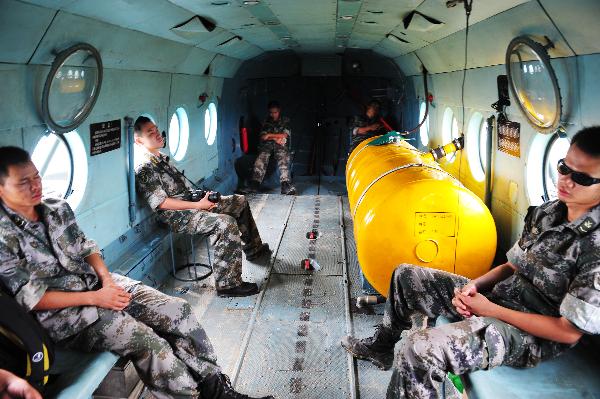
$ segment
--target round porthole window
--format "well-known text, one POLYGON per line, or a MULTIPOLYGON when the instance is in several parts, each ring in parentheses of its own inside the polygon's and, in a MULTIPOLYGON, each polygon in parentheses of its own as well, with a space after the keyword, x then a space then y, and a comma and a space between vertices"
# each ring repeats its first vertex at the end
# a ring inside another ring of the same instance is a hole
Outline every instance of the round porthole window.
POLYGON ((521 36, 512 40, 508 46, 505 60, 509 84, 513 97, 517 99, 517 104, 531 126, 543 133, 551 133, 556 130, 560 122, 562 109, 560 93, 555 73, 550 63, 550 59, 544 47, 526 36, 521 36))
POLYGON ((66 199, 73 209, 77 208, 83 198, 87 184, 88 172, 88 162, 85 147, 79 135, 75 130, 62 135, 49 134, 41 138, 36 145, 32 154, 32 161, 36 166, 42 178, 43 192, 44 197, 62 198, 66 199))
MULTIPOLYGON (((450 142, 455 138, 459 137, 458 125, 457 120, 451 108, 447 107, 444 113, 442 128, 442 133, 443 145, 444 145, 450 142)), ((447 162, 453 162, 456 157, 456 152, 446 156, 447 162)))
POLYGON ((565 157, 570 145, 569 139, 554 135, 547 146, 543 163, 543 185, 545 197, 550 200, 553 200, 557 198, 557 184, 558 176, 557 165, 559 160, 565 157))
POLYGON ((218 124, 217 119, 217 111, 216 106, 212 101, 208 106, 205 112, 205 129, 204 134, 208 145, 212 145, 216 139, 217 127, 218 124))
POLYGON ((43 89, 41 104, 42 116, 45 122, 52 131, 60 134, 72 131, 80 125, 90 113, 98 97, 102 81, 102 63, 99 52, 89 44, 80 43, 61 52, 57 55, 51 67, 43 89))
POLYGON ((187 114, 184 108, 179 107, 172 116, 169 125, 169 138, 168 136, 169 149, 173 157, 177 161, 181 161, 184 157, 187 151, 189 136, 189 124, 187 114))
MULTIPOLYGON (((429 115, 427 115, 427 119, 425 121, 421 126, 419 130, 419 136, 422 146, 428 146, 429 142, 429 136, 428 138, 429 128, 429 115)), ((419 123, 422 121, 425 115, 426 109, 426 104, 425 102, 421 102, 420 106, 419 117, 419 123)))
POLYGON ((482 181, 485 176, 485 168, 487 156, 486 150, 487 144, 487 124, 481 113, 475 112, 472 116, 469 122, 468 127, 466 141, 467 139, 466 150, 468 155, 470 168, 473 177, 478 181, 482 181))

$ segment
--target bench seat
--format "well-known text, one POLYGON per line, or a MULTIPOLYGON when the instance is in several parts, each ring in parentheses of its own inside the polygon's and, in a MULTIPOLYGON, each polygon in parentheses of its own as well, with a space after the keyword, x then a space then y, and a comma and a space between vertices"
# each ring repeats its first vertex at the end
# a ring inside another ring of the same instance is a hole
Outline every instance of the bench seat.
POLYGON ((499 367, 489 371, 479 371, 468 374, 465 379, 469 399, 493 399, 497 398, 510 399, 540 398, 549 399, 575 399, 579 398, 600 399, 600 336, 588 337, 583 338, 577 346, 557 358, 545 361, 536 367, 527 369, 512 368, 505 366, 499 367))

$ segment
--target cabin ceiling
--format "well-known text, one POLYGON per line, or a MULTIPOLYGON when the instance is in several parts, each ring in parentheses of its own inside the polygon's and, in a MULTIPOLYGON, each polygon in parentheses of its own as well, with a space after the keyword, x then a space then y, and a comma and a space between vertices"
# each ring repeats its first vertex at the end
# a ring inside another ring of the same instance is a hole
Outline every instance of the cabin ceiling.
MULTIPOLYGON (((433 73, 453 71, 463 67, 465 14, 462 3, 448 9, 446 0, 260 0, 255 6, 241 0, 0 0, 0 62, 22 64, 50 64, 55 51, 79 41, 86 41, 102 50, 105 67, 197 74, 203 74, 209 67, 212 76, 231 77, 242 62, 264 53, 279 52, 283 54, 332 55, 355 49, 374 51, 395 61, 406 75, 419 74, 421 62, 433 73), (176 34, 170 29, 191 19, 198 14, 217 25, 214 30, 186 38, 176 34), (421 31, 405 29, 403 19, 413 10, 444 23, 435 29, 421 31), (394 41, 387 38, 388 33, 402 39, 394 41)), ((502 64, 506 46, 512 37, 526 33, 542 39, 548 35, 557 47, 550 53, 552 57, 599 53, 600 18, 600 0, 473 0, 472 24, 468 68, 502 64)))
MULTIPOLYGON (((292 50, 301 53, 335 53, 347 48, 371 49, 395 57, 406 54, 452 34, 464 28, 465 19, 462 5, 448 9, 445 0, 262 0, 257 5, 246 5, 243 0, 25 0, 29 3, 86 17, 178 42, 239 59, 249 59, 265 51, 292 50), (214 31, 200 34, 194 39, 183 38, 172 32, 171 28, 189 19, 196 14, 213 21, 217 27, 214 31), (414 10, 441 21, 445 25, 428 33, 404 30, 403 17, 414 10), (241 41, 228 47, 221 44, 235 35, 243 37, 241 41), (392 42, 385 36, 390 32, 410 43, 392 42), (341 19, 350 15, 352 19, 341 19)), ((474 24, 529 0, 475 0, 471 20, 474 24)))

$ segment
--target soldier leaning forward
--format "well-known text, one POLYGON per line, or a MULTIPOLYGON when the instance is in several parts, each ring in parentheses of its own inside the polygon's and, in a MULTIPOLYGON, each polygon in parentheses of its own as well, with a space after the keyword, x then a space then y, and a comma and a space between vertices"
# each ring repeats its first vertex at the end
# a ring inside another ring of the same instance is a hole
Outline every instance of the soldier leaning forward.
POLYGON ((41 199, 42 188, 40 176, 28 153, 18 147, 0 147, 0 281, 17 302, 32 313, 53 340, 63 346, 84 351, 111 351, 132 360, 141 378, 156 398, 196 398, 199 394, 206 398, 248 398, 234 391, 225 375, 221 374, 211 343, 186 300, 166 295, 135 280, 109 272, 99 253, 99 249, 93 241, 88 240, 77 224, 72 210, 65 201, 56 199, 41 199))
MULTIPOLYGON (((442 271, 410 265, 399 265, 392 277, 383 320, 373 336, 360 340, 349 336, 342 339, 342 346, 356 357, 369 360, 384 369, 395 367, 387 392, 387 398, 423 398, 442 397, 441 384, 449 371, 458 375, 477 370, 486 370, 501 365, 532 367, 544 360, 556 357, 577 343, 583 334, 600 334, 600 140, 600 126, 583 130, 574 136, 566 156, 558 165, 558 198, 528 212, 521 238, 507 254, 508 262, 471 281, 463 277, 442 271), (443 315, 453 323, 408 333, 401 339, 401 332, 412 328, 411 315, 426 316, 429 327, 434 326, 436 317, 443 315), (397 358, 393 357, 394 345, 400 340, 397 358)), ((462 397, 456 392, 454 397, 462 397)))
POLYGON ((143 151, 144 160, 136 168, 136 183, 138 190, 146 200, 153 211, 177 233, 197 234, 209 236, 214 249, 213 273, 217 292, 219 296, 244 296, 256 294, 258 290, 257 284, 242 281, 242 249, 248 260, 254 260, 271 254, 268 245, 262 242, 246 198, 242 195, 222 196, 218 204, 208 200, 208 194, 198 202, 187 201, 182 199, 183 194, 193 188, 181 172, 170 162, 168 157, 158 152, 164 146, 164 141, 155 124, 148 118, 141 116, 135 122, 134 129, 136 142, 143 151))

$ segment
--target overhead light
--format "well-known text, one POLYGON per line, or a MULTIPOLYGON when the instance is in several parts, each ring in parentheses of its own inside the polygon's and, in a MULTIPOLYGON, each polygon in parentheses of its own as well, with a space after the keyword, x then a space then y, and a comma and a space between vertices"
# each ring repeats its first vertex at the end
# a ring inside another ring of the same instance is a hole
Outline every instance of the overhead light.
POLYGON ((260 1, 258 0, 247 0, 243 1, 243 4, 246 5, 256 5, 260 3, 260 1))
POLYGON ((408 41, 397 36, 391 33, 388 33, 386 36, 389 40, 398 43, 409 43, 408 41))
POLYGON ((290 36, 284 36, 280 38, 283 40, 290 40, 293 38, 290 36))
POLYGON ((265 21, 264 24, 267 25, 272 26, 279 25, 280 23, 279 21, 275 20, 268 20, 270 21, 265 21))
POLYGON ((351 20, 355 17, 352 15, 344 15, 340 17, 340 19, 345 20, 351 20))

